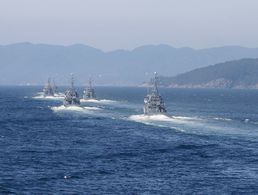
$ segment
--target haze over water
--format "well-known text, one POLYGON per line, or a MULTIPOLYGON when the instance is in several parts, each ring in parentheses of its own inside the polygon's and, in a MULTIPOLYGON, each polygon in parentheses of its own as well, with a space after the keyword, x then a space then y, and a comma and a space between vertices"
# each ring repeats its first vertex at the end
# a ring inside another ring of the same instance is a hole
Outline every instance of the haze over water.
POLYGON ((151 44, 167 44, 177 47, 207 48, 219 46, 232 45, 237 45, 249 47, 257 47, 258 43, 257 33, 258 35, 257 20, 258 14, 256 8, 258 4, 257 0, 219 0, 215 1, 211 0, 165 0, 161 2, 158 0, 126 0, 122 1, 118 0, 75 0, 71 1, 67 0, 25 0, 21 1, 17 0, 5 1, 7 0, 1 0, 0 15, 0 27, 1 31, 0 44, 6 44, 20 42, 47 43, 49 44, 68 45, 79 43, 89 45, 107 51, 119 49, 132 49, 142 45, 151 44))

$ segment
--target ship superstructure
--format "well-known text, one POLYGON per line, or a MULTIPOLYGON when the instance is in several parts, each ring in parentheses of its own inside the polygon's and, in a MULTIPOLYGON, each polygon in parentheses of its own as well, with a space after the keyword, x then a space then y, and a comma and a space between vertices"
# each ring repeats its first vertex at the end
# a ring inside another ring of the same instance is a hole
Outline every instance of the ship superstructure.
POLYGON ((159 93, 158 88, 158 76, 156 72, 155 71, 155 75, 153 79, 151 80, 152 86, 150 91, 144 99, 144 113, 145 115, 149 115, 165 113, 167 112, 166 109, 163 99, 159 93))
POLYGON ((72 74, 71 79, 71 85, 69 89, 65 92, 64 105, 65 106, 80 105, 80 100, 79 95, 76 90, 74 86, 74 78, 72 74))
POLYGON ((44 86, 43 91, 43 96, 45 97, 50 96, 54 96, 55 94, 55 89, 53 85, 51 84, 51 80, 49 77, 47 84, 44 86))
POLYGON ((94 88, 92 86, 92 81, 93 80, 89 79, 89 83, 88 87, 84 90, 83 99, 87 100, 90 99, 96 99, 96 96, 94 88))

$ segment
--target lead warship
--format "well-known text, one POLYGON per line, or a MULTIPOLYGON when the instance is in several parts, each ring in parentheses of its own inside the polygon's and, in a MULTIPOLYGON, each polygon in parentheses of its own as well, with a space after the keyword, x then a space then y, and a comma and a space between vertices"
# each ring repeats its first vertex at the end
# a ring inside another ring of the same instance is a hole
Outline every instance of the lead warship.
POLYGON ((163 114, 167 112, 166 109, 163 99, 159 93, 158 88, 158 77, 156 71, 154 77, 151 81, 152 85, 152 87, 150 91, 144 99, 144 114, 146 115, 163 114))
POLYGON ((78 94, 76 90, 75 91, 74 83, 74 79, 72 74, 71 81, 71 87, 65 92, 65 96, 63 104, 65 104, 63 105, 67 107, 69 106, 78 105, 76 106, 80 105, 80 99, 78 94))
POLYGON ((47 84, 44 86, 43 91, 43 96, 45 97, 50 96, 54 96, 55 92, 54 86, 52 86, 51 81, 51 80, 49 77, 47 84))
POLYGON ((93 80, 89 79, 89 83, 88 87, 84 90, 83 99, 87 100, 92 99, 96 99, 96 96, 94 88, 92 86, 92 81, 93 80))

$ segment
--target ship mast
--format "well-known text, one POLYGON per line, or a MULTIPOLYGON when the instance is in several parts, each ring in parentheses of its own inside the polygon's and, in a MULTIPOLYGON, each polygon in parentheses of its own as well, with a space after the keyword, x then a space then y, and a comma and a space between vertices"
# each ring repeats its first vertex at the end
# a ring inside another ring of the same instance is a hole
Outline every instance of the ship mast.
POLYGON ((153 80, 153 84, 152 93, 157 94, 159 94, 158 87, 158 77, 157 72, 154 72, 154 76, 155 75, 153 80))
POLYGON ((71 76, 71 89, 74 89, 74 77, 72 73, 71 76))
POLYGON ((54 79, 52 79, 53 86, 52 86, 55 93, 57 91, 57 87, 54 79))
POLYGON ((48 81, 48 83, 47 84, 49 88, 51 85, 51 78, 49 76, 48 81))
POLYGON ((92 80, 93 79, 89 78, 89 88, 92 89, 92 80))

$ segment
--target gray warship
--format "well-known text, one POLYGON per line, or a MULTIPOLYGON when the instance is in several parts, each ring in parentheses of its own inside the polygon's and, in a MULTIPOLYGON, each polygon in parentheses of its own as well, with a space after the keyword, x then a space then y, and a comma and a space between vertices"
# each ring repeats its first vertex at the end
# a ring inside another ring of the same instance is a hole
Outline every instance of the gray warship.
POLYGON ((96 96, 94 88, 92 86, 92 81, 93 80, 89 79, 89 83, 88 87, 84 90, 83 99, 87 100, 90 99, 96 99, 96 96))
POLYGON ((158 88, 158 76, 156 72, 154 77, 151 81, 152 85, 152 87, 148 94, 147 95, 144 99, 144 114, 147 115, 161 114, 165 114, 167 112, 166 109, 163 99, 159 93, 158 88))
POLYGON ((51 80, 49 77, 47 84, 44 86, 43 91, 43 95, 44 97, 49 96, 54 96, 55 94, 55 87, 51 84, 51 80))
POLYGON ((63 104, 65 104, 63 105, 67 107, 69 106, 78 105, 76 106, 80 105, 80 100, 79 95, 76 90, 74 86, 74 78, 72 74, 71 79, 71 85, 69 89, 65 92, 65 96, 63 104))

